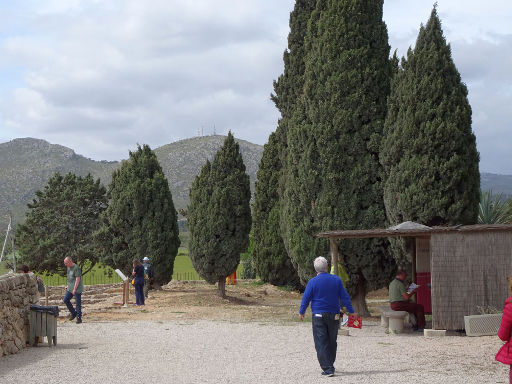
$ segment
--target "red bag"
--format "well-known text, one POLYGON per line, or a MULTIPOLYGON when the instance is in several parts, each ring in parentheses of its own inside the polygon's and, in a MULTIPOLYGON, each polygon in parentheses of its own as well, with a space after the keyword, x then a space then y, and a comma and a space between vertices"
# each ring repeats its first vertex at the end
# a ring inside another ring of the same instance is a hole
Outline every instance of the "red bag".
POLYGON ((349 317, 347 325, 348 327, 357 328, 362 328, 362 317, 353 315, 349 315, 349 317))

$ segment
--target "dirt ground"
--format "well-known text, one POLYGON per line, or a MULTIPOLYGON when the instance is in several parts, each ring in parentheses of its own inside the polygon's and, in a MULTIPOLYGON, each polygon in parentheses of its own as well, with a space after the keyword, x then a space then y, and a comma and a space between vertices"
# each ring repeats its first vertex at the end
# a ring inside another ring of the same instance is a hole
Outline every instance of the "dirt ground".
MULTIPOLYGON (((173 281, 161 290, 151 290, 145 306, 138 307, 131 305, 127 308, 113 303, 122 301, 122 291, 120 287, 112 288, 105 293, 110 293, 110 297, 90 305, 84 304, 84 321, 162 320, 174 320, 178 319, 205 320, 256 321, 274 320, 287 321, 296 321, 297 313, 301 298, 301 293, 283 290, 268 284, 262 285, 252 282, 244 282, 233 285, 226 286, 226 298, 218 297, 216 286, 201 282, 173 281)), ((131 291, 130 303, 134 302, 134 295, 131 291)))
MULTIPOLYGON (((298 322, 298 310, 302 294, 296 291, 292 291, 253 281, 240 281, 235 285, 226 285, 226 298, 218 297, 216 286, 208 284, 203 281, 173 281, 159 290, 151 290, 145 306, 138 307, 133 305, 135 299, 132 286, 130 297, 130 305, 126 307, 121 306, 122 298, 122 285, 90 287, 82 296, 83 305, 84 321, 164 320, 206 320, 298 322)), ((373 317, 366 320, 377 320, 379 315, 376 307, 385 305, 387 296, 387 289, 376 291, 368 294, 368 303, 370 311, 373 317)), ((49 304, 61 306, 61 322, 67 316, 67 312, 61 300, 62 292, 57 288, 53 288, 53 296, 49 304)))

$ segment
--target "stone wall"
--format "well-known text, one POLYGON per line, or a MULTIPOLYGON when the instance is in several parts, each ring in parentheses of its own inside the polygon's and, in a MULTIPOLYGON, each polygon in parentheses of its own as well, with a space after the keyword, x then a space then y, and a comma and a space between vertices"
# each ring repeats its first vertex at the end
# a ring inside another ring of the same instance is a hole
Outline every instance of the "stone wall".
POLYGON ((0 276, 0 357, 4 355, 17 353, 24 348, 28 340, 29 328, 28 319, 30 304, 37 304, 39 299, 36 276, 31 273, 26 274, 9 274, 0 276))

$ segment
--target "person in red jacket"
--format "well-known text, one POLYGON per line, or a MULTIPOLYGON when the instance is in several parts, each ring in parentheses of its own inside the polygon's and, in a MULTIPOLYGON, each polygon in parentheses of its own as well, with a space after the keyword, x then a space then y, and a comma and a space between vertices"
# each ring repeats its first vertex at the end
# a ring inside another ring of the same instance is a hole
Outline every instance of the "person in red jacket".
MULTIPOLYGON (((512 321, 512 297, 511 295, 505 302, 504 310, 500 327, 498 331, 498 337, 505 342, 498 352, 495 357, 496 360, 502 363, 510 366, 509 377, 509 383, 512 384, 512 347, 511 343, 512 321)), ((512 296, 512 276, 512 274, 508 277, 508 281, 509 289, 512 296)))

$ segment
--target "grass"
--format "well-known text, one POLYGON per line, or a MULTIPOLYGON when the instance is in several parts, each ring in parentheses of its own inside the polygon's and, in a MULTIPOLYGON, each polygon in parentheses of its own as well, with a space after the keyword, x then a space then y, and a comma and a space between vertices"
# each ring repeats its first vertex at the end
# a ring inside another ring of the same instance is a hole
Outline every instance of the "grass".
MULTIPOLYGON (((174 263, 174 268, 172 278, 174 280, 201 280, 200 275, 196 272, 188 255, 188 251, 185 247, 180 247, 174 263)), ((122 282, 121 280, 110 267, 97 263, 92 270, 83 276, 84 285, 110 284, 122 282)), ((66 278, 57 274, 48 275, 38 274, 42 278, 45 285, 53 286, 66 285, 66 278)), ((9 270, 7 267, 5 262, 0 263, 0 275, 7 273, 9 270)), ((12 260, 12 257, 5 255, 3 260, 12 260)), ((240 265, 236 273, 239 277, 241 270, 240 265)))

